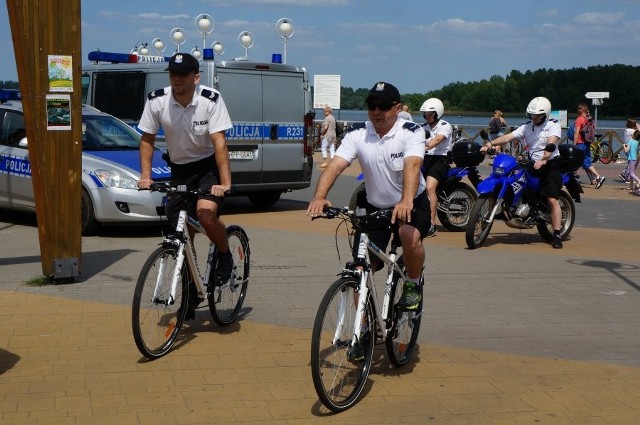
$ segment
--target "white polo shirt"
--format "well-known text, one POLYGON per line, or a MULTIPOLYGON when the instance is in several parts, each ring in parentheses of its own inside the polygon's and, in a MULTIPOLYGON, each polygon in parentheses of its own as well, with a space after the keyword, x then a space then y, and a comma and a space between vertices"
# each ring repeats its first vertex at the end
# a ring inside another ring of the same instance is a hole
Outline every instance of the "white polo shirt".
POLYGON ((428 144, 436 135, 440 134, 444 136, 445 138, 433 148, 426 152, 427 155, 436 155, 441 156, 446 155, 451 148, 452 142, 452 126, 447 122, 441 119, 440 119, 432 129, 429 124, 425 124, 426 130, 430 132, 430 136, 427 140, 428 144))
MULTIPOLYGON (((554 119, 547 118, 542 125, 535 126, 532 121, 529 121, 519 127, 512 132, 513 136, 524 143, 529 147, 529 153, 534 161, 542 159, 544 153, 544 149, 548 142, 549 137, 554 136, 561 138, 561 127, 558 121, 554 119)), ((550 160, 556 157, 560 154, 557 148, 551 155, 550 160)))
MULTIPOLYGON (((389 208, 394 206, 402 199, 404 159, 413 156, 423 158, 425 147, 425 132, 419 125, 402 119, 398 119, 392 129, 383 138, 379 137, 370 121, 354 125, 354 129, 347 132, 335 154, 351 163, 357 158, 362 169, 364 176, 368 202, 378 208, 389 208)), ((416 196, 422 193, 425 189, 425 181, 421 173, 419 173, 419 185, 416 196)))
POLYGON ((214 147, 209 135, 233 127, 225 104, 218 90, 203 86, 197 87, 191 102, 186 108, 179 104, 173 96, 170 87, 154 91, 150 94, 145 106, 138 128, 144 132, 156 135, 160 128, 163 128, 171 161, 177 164, 186 164, 214 155, 214 147))

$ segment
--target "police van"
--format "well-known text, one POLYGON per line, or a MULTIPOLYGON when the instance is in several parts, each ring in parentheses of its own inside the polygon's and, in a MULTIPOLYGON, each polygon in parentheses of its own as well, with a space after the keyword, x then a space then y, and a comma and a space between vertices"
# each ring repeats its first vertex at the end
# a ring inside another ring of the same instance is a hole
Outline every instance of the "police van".
MULTIPOLYGON (((260 206, 270 206, 277 202, 283 192, 310 187, 313 166, 313 150, 311 133, 315 114, 312 107, 309 79, 305 68, 285 64, 257 62, 241 59, 220 61, 209 57, 200 62, 201 84, 215 88, 221 92, 234 126, 226 132, 226 136, 231 163, 232 181, 236 195, 247 195, 253 204, 260 206)), ((140 119, 148 93, 169 85, 167 67, 168 57, 112 53, 96 51, 88 54, 92 65, 84 66, 82 72, 83 102, 117 117, 134 126, 140 119)))

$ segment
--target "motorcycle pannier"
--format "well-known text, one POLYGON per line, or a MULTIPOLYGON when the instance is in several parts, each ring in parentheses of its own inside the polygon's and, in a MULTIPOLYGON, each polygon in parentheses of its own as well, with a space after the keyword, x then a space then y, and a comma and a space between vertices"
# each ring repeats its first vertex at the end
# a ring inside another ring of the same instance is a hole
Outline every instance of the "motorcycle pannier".
POLYGON ((484 154, 480 152, 481 145, 477 143, 469 141, 461 141, 454 144, 451 151, 452 153, 453 160, 458 167, 474 167, 479 165, 484 160, 484 154))
POLYGON ((584 161, 585 155, 583 151, 575 146, 570 144, 562 144, 558 146, 558 147, 562 170, 573 172, 577 170, 582 166, 584 161))

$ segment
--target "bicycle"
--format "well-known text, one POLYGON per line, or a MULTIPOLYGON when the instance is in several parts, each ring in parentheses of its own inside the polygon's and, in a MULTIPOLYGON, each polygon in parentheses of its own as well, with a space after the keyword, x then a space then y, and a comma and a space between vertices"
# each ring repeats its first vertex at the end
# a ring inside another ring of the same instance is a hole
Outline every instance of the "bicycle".
POLYGON ((609 164, 613 159, 613 152, 607 142, 602 141, 603 134, 598 133, 594 135, 594 141, 590 143, 590 147, 592 159, 593 162, 597 162, 599 161, 604 164, 609 164))
MULTIPOLYGON (((188 229, 201 233, 208 239, 204 227, 195 219, 189 216, 186 210, 181 210, 174 233, 165 236, 159 247, 154 250, 143 265, 136 283, 132 305, 132 331, 137 348, 147 358, 153 360, 165 355, 175 343, 183 325, 188 307, 195 308, 206 298, 213 319, 219 326, 226 326, 234 322, 239 314, 246 296, 250 269, 250 250, 248 236, 240 226, 232 225, 226 228, 229 244, 229 249, 232 254, 234 265, 230 279, 224 282, 216 280, 214 271, 217 260, 217 250, 215 245, 210 242, 206 260, 206 267, 202 275, 194 245, 188 229)), ((172 196, 194 197, 203 193, 199 189, 187 190, 185 186, 172 187, 165 183, 153 183, 150 189, 172 196)))
MULTIPOLYGON (((409 362, 416 346, 422 317, 422 300, 415 311, 404 310, 397 305, 402 292, 405 275, 402 257, 396 254, 401 244, 394 230, 389 255, 373 244, 366 233, 366 223, 371 220, 390 220, 392 209, 379 210, 368 215, 364 209, 350 210, 346 208, 325 207, 325 215, 316 218, 340 219, 341 223, 361 231, 357 255, 353 262, 349 262, 340 274, 340 278, 330 286, 319 305, 312 332, 311 355, 311 368, 314 387, 319 398, 326 407, 335 412, 341 412, 353 406, 358 400, 365 386, 371 367, 375 343, 384 341, 391 361, 395 366, 403 366, 409 362), (388 269, 382 302, 380 306, 373 277, 370 253, 385 263, 388 269)), ((424 285, 421 277, 420 292, 424 285)))

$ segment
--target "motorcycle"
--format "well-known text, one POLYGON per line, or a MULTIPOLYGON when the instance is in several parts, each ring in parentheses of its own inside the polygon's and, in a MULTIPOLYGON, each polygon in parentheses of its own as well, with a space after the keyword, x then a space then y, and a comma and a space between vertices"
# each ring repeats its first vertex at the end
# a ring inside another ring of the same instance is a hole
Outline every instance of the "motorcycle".
MULTIPOLYGON (((481 247, 484 243, 496 218, 502 219, 508 227, 519 229, 530 229, 535 226, 543 239, 549 242, 553 240, 553 229, 550 212, 546 199, 538 194, 541 184, 541 179, 531 174, 527 167, 532 161, 528 158, 515 158, 509 155, 499 153, 494 157, 492 173, 477 186, 479 196, 472 210, 466 230, 466 243, 470 249, 481 247)), ((561 223, 560 238, 564 241, 569 235, 575 223, 575 201, 580 202, 581 187, 577 182, 573 174, 582 164, 584 153, 572 145, 561 145, 559 148, 562 167, 562 179, 564 187, 558 199, 561 207, 561 223)), ((557 148, 551 143, 544 149, 551 152, 557 148)))
MULTIPOLYGON (((452 150, 452 160, 458 165, 448 170, 447 178, 438 185, 437 192, 438 201, 437 208, 437 217, 444 228, 455 233, 465 231, 474 204, 478 196, 473 187, 461 180, 466 176, 475 188, 482 180, 477 167, 483 160, 484 154, 480 152, 480 145, 470 141, 461 141, 454 144, 452 150)), ((352 195, 349 204, 349 209, 355 209, 359 193, 365 190, 363 181, 355 190, 352 195)), ((357 179, 361 181, 364 177, 361 172, 357 179)))

